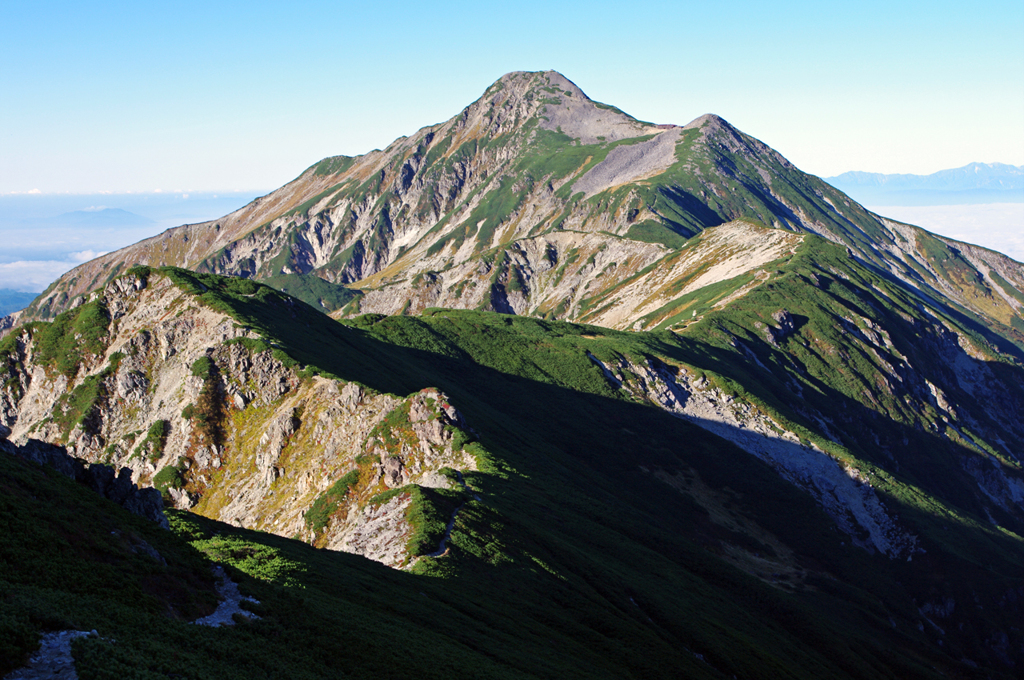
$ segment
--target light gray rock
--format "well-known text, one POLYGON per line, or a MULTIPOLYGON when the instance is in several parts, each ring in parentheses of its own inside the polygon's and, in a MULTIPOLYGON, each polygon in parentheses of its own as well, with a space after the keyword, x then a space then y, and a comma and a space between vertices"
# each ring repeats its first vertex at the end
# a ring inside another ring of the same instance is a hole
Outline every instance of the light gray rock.
POLYGON ((236 583, 228 577, 221 566, 215 566, 213 570, 214 574, 219 579, 216 588, 221 601, 214 613, 191 622, 196 625, 215 627, 230 626, 235 625, 234 616, 238 615, 251 620, 261 618, 255 614, 241 607, 243 601, 259 605, 259 601, 247 596, 242 596, 236 583))
POLYGON ((95 631, 90 632, 71 630, 67 630, 45 634, 41 639, 39 650, 31 656, 28 663, 24 666, 4 676, 3 680, 79 680, 71 652, 71 644, 75 639, 90 636, 95 636, 95 631))

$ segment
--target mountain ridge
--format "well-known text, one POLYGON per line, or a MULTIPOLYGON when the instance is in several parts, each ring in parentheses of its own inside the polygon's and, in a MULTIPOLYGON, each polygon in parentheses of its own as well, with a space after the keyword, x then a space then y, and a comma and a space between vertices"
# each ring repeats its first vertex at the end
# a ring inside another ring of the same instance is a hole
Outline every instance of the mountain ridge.
MULTIPOLYGON (((640 610, 723 672, 770 678, 782 670, 815 678, 811 628, 835 644, 815 614, 794 643, 784 634, 788 660, 764 664, 765 628, 746 641, 696 634, 665 606, 670 600, 700 609, 711 626, 748 627, 746 605, 711 606, 685 584, 720 574, 702 589, 734 603, 741 575, 795 600, 847 618, 861 643, 895 634, 897 659, 860 646, 873 671, 850 666, 831 674, 871 677, 923 654, 941 667, 965 672, 959 654, 993 673, 1016 662, 1013 592, 1019 580, 1024 482, 1019 452, 1024 433, 1011 415, 1024 409, 1022 370, 940 305, 921 310, 907 291, 821 238, 805 235, 797 256, 778 265, 782 275, 676 332, 628 332, 481 311, 433 309, 418 317, 368 315, 340 322, 254 281, 177 270, 136 268, 54 322, 25 325, 0 345, 6 368, 0 413, 17 440, 38 438, 65 446, 77 458, 129 467, 141 485, 161 485, 172 503, 198 514, 352 553, 503 596, 494 576, 541 594, 560 581, 604 589, 623 577, 640 610), (657 594, 625 562, 659 564, 657 594), (861 604, 882 597, 883 606, 859 615, 861 604), (609 560, 631 576, 605 574, 609 560), (940 628, 915 632, 926 616, 940 628), (450 552, 435 555, 443 537, 450 552)), ((620 615, 599 615, 610 626, 620 615)), ((577 593, 565 606, 582 606, 577 593)))
POLYGON ((856 196, 859 201, 876 206, 887 205, 933 205, 1007 202, 1012 203, 1024 202, 1024 166, 1016 166, 999 163, 971 163, 963 167, 938 171, 927 175, 877 173, 853 171, 824 179, 830 184, 851 195, 856 196))
MULTIPOLYGON (((88 263, 57 282, 0 337, 0 421, 20 447, 43 441, 85 461, 127 468, 138 485, 161 490, 178 533, 216 562, 243 563, 206 541, 241 541, 246 555, 289 554, 302 568, 247 567, 266 583, 260 617, 241 631, 262 649, 336 619, 289 589, 300 583, 335 601, 353 552, 411 580, 378 577, 418 600, 444 595, 442 657, 463 645, 524 675, 563 677, 566 648, 596 677, 666 677, 684 666, 709 677, 1012 677, 1024 661, 1020 582, 1024 574, 1024 267, 1009 258, 876 215, 717 116, 705 115, 685 126, 650 125, 590 99, 557 72, 504 75, 458 115, 361 157, 327 157, 285 186, 219 221, 189 225, 88 263)), ((130 626, 107 621, 105 635, 124 640, 130 626)))
MULTIPOLYGON (((681 127, 644 124, 612 107, 590 101, 576 86, 556 72, 514 73, 503 76, 457 116, 360 157, 330 157, 310 167, 299 178, 221 220, 180 227, 72 270, 39 298, 25 318, 45 318, 67 307, 76 297, 134 264, 169 265, 259 279, 294 275, 315 276, 330 284, 355 289, 357 297, 339 313, 416 311, 434 305, 482 307, 572 320, 609 292, 608 282, 624 280, 639 269, 619 267, 608 276, 586 268, 596 249, 639 254, 662 246, 666 255, 705 228, 738 219, 820 235, 848 246, 854 255, 883 268, 926 294, 949 296, 972 313, 987 317, 994 311, 1001 325, 1020 314, 1016 298, 995 281, 996 276, 1017 291, 1024 289, 1024 273, 1000 258, 979 254, 969 261, 948 255, 956 243, 873 215, 821 180, 799 172, 782 155, 709 113, 681 127), (584 259, 561 270, 564 286, 535 291, 531 282, 545 265, 515 252, 517 243, 533 243, 561 265, 575 256, 571 237, 562 249, 544 240, 563 232, 578 232, 593 243, 584 259), (982 280, 982 304, 978 303, 971 277, 982 280), (506 298, 519 292, 526 300, 512 305, 506 298), (953 259, 954 270, 939 263, 953 259)), ((651 255, 639 257, 647 267, 651 255)))
POLYGON ((881 173, 858 171, 849 171, 836 176, 823 178, 826 182, 850 185, 883 186, 897 190, 915 189, 956 190, 984 189, 989 188, 1007 190, 1024 189, 1024 167, 1001 163, 983 163, 973 162, 961 167, 938 171, 925 175, 909 173, 881 173))

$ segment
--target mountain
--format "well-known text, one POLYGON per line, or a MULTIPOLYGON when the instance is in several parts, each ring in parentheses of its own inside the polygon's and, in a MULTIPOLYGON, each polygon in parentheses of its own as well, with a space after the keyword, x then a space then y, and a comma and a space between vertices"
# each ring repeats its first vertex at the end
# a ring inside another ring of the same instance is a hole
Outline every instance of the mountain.
MULTIPOLYGON (((327 309, 349 298, 341 313, 414 313, 431 306, 484 309, 620 326, 607 317, 616 306, 670 305, 676 290, 686 289, 695 270, 680 262, 679 248, 709 227, 733 221, 782 228, 772 238, 812 233, 845 245, 857 257, 930 296, 948 298, 995 329, 1022 322, 1012 291, 1024 286, 1017 264, 991 251, 959 243, 874 215, 822 180, 799 171, 778 153, 711 114, 683 126, 645 124, 612 107, 594 102, 559 73, 508 73, 459 115, 364 156, 325 158, 287 185, 220 220, 177 228, 74 268, 44 293, 28 313, 46 319, 131 265, 176 266, 261 280, 300 275, 321 278, 337 293, 303 298, 327 309), (618 288, 633 276, 649 274, 667 286, 662 295, 640 299, 618 288)), ((744 274, 767 275, 761 264, 733 264, 700 279, 705 284, 744 274)), ((665 315, 639 322, 644 328, 661 323, 665 315)))
POLYGON ((825 178, 826 182, 864 203, 875 205, 935 205, 1004 202, 1024 202, 1024 166, 1016 166, 999 163, 971 163, 960 168, 939 171, 928 175, 871 173, 856 171, 847 172, 834 177, 825 178))
POLYGON ((82 210, 67 212, 50 218, 37 218, 23 221, 28 225, 52 226, 56 225, 65 226, 79 226, 89 228, 144 226, 153 224, 153 220, 121 209, 109 208, 99 208, 92 210, 82 210))
MULTIPOLYGON (((875 215, 713 115, 682 127, 649 125, 591 100, 556 72, 506 75, 458 117, 363 157, 326 159, 285 187, 218 221, 179 228, 81 266, 54 284, 0 339, 0 434, 16 457, 41 448, 112 468, 165 496, 173 533, 156 550, 172 555, 148 574, 188 586, 154 590, 124 544, 77 525, 81 493, 43 484, 47 473, 3 462, 13 495, 3 513, 63 541, 80 534, 49 571, 31 532, 13 532, 0 582, 0 622, 14 668, 46 630, 97 630, 97 637, 75 643, 76 664, 96 674, 231 678, 256 657, 287 677, 450 675, 469 677, 1015 677, 1024 662, 1024 315, 1024 267, 1010 258, 875 215), (261 602, 253 619, 215 638, 186 623, 209 611, 209 563, 220 564, 261 602), (81 607, 73 579, 54 578, 95 564, 156 597, 133 605, 105 584, 95 607, 81 607)), ((114 507, 101 525, 125 533, 114 507)))
POLYGON ((6 316, 12 313, 25 308, 37 297, 37 293, 30 293, 8 289, 0 289, 0 315, 6 316))

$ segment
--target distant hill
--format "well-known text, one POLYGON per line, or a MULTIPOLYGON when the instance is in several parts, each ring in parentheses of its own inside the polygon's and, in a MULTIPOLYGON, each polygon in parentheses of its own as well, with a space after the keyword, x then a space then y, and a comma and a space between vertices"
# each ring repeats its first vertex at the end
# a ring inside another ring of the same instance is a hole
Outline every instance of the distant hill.
POLYGON ((31 292, 25 292, 8 289, 0 289, 0 317, 8 315, 16 311, 23 309, 28 306, 31 302, 39 294, 31 292))
POLYGON ((120 209, 112 208, 102 208, 95 210, 81 210, 68 212, 52 217, 26 220, 25 224, 52 226, 56 225, 67 226, 78 226, 98 228, 107 227, 117 227, 142 226, 155 223, 154 221, 146 217, 120 209))
POLYGON ((1024 166, 1016 166, 999 163, 972 163, 962 167, 941 171, 927 175, 901 174, 888 174, 853 171, 824 179, 828 183, 862 203, 872 205, 939 205, 1006 202, 1024 202, 1024 166))

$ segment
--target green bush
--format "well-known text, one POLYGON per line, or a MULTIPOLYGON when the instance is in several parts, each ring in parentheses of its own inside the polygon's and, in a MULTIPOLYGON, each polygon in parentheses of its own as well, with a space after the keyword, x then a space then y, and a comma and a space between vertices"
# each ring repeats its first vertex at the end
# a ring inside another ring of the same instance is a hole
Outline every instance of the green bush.
POLYGON ((106 308, 100 301, 87 303, 59 315, 50 323, 41 322, 33 324, 34 336, 34 346, 37 359, 40 363, 54 367, 60 373, 69 377, 74 376, 78 371, 83 358, 87 355, 101 355, 105 349, 110 319, 106 308))
POLYGON ((163 454, 166 441, 170 428, 168 421, 164 420, 157 420, 150 427, 144 440, 138 445, 133 453, 133 457, 140 456, 146 451, 148 451, 148 459, 153 462, 157 461, 163 454))
POLYGON ((191 367, 191 372, 192 376, 201 378, 205 380, 210 378, 214 369, 214 362, 207 356, 203 356, 196 360, 191 367))
POLYGON ((350 488, 358 482, 359 469, 351 471, 338 480, 328 489, 317 497, 304 515, 306 526, 315 533, 321 532, 326 526, 331 516, 338 508, 343 501, 350 488))
POLYGON ((202 539, 190 542, 193 546, 212 560, 230 565, 255 578, 288 586, 302 586, 297 577, 301 577, 305 570, 304 566, 299 562, 285 557, 282 551, 271 546, 247 540, 238 536, 220 535, 207 539, 202 539))
POLYGON ((166 466, 159 471, 153 478, 153 485, 166 499, 168 488, 181 489, 185 483, 182 471, 179 466, 166 466))

